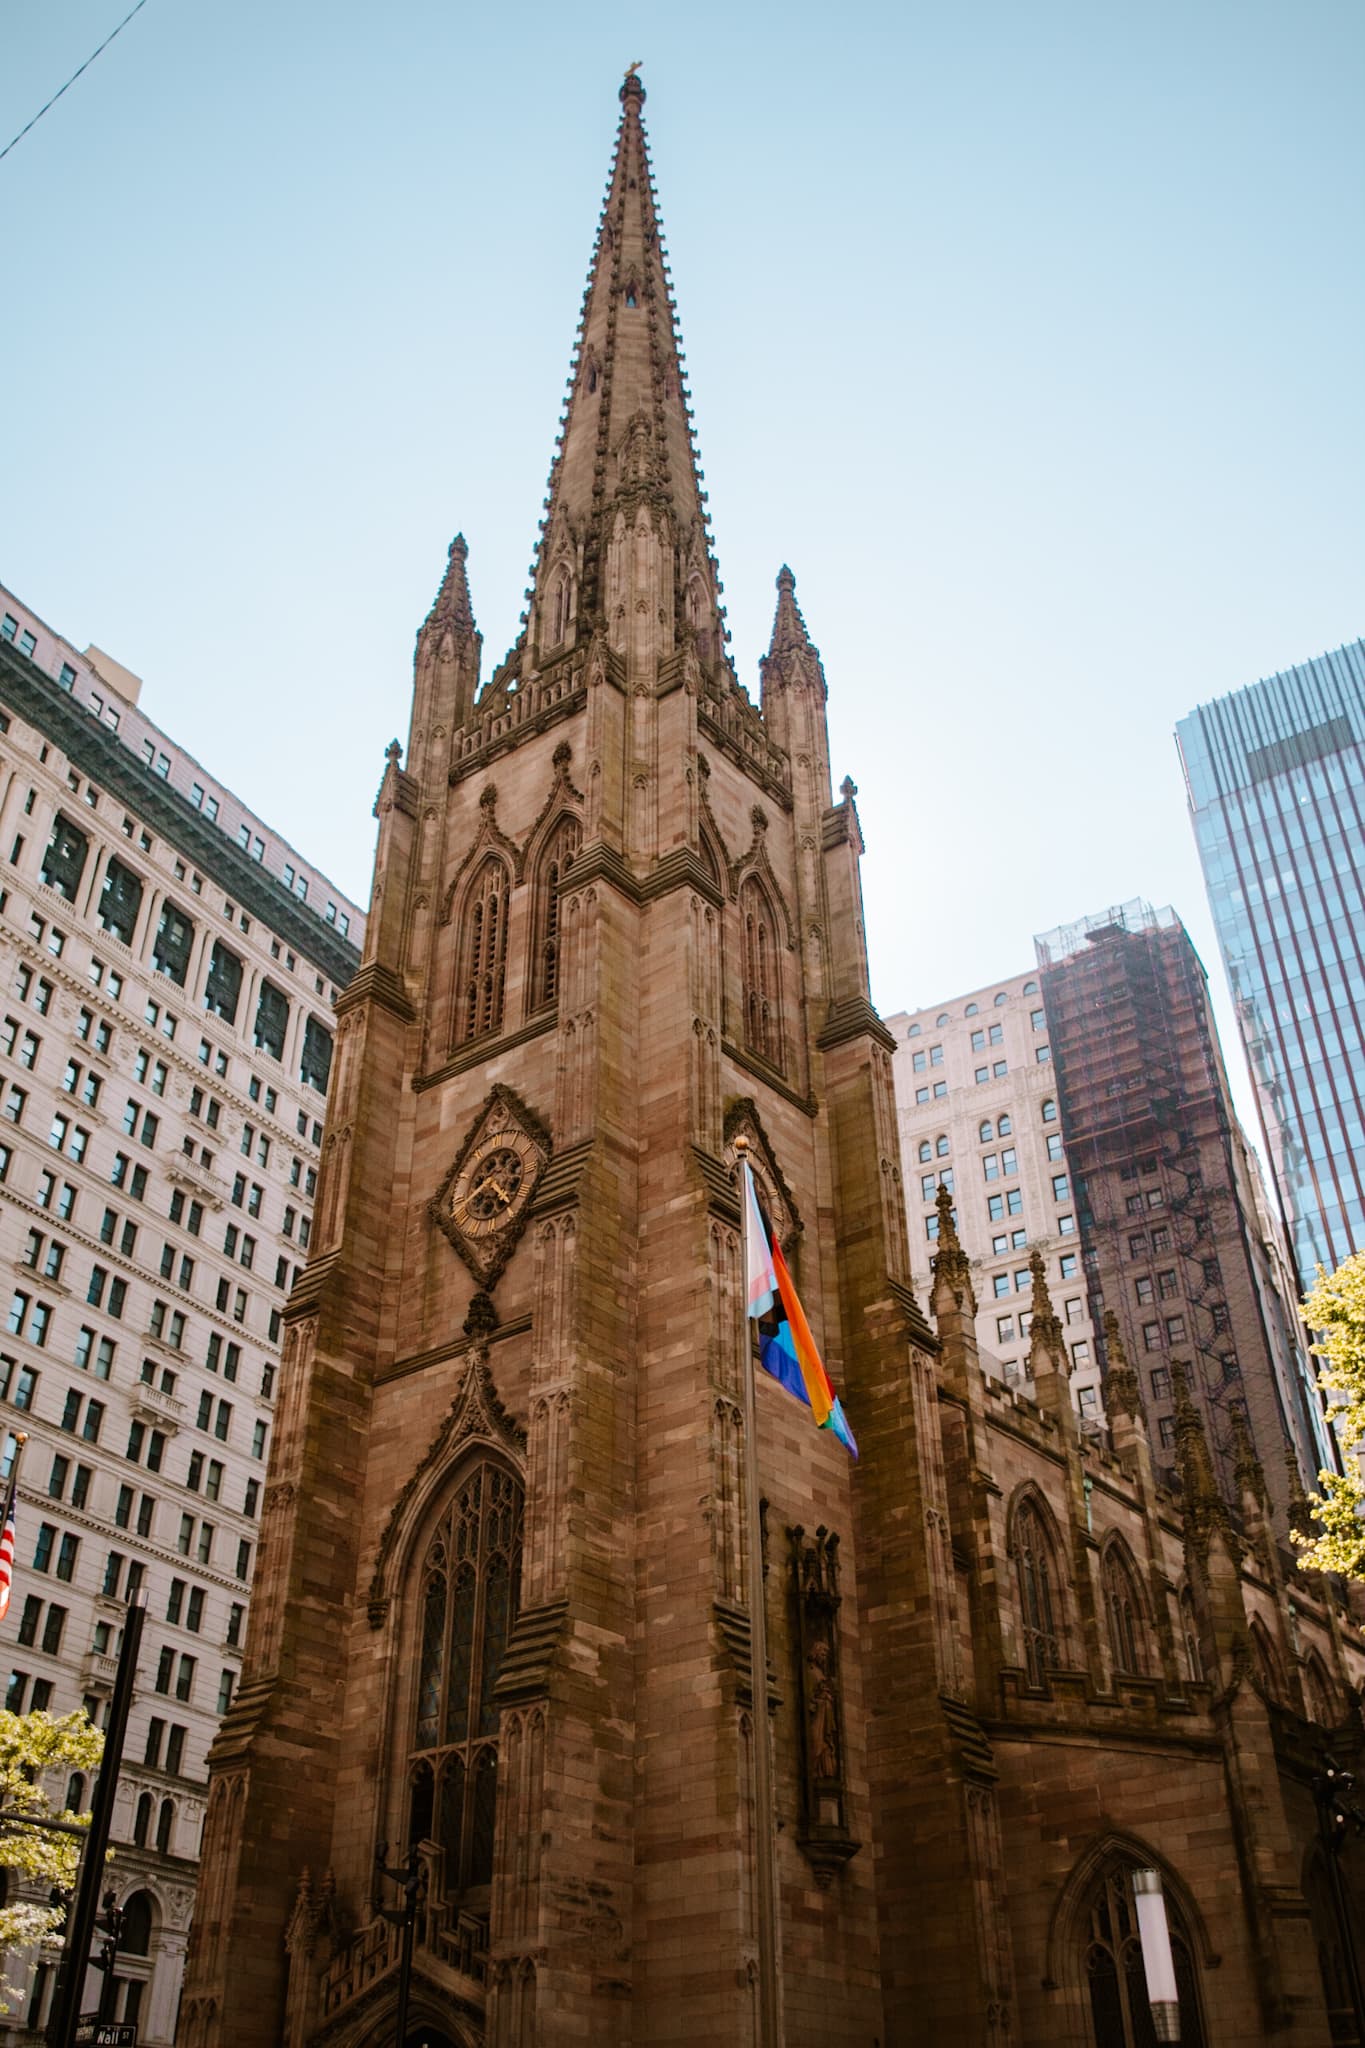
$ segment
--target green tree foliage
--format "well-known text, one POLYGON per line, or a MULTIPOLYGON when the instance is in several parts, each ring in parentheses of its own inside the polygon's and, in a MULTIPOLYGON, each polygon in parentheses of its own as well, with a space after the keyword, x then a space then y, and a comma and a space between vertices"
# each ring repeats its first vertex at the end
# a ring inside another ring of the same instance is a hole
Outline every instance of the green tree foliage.
MULTIPOLYGON (((61 1820, 88 1828, 89 1817, 56 1806, 44 1787, 47 1777, 60 1778, 64 1791, 71 1773, 90 1773, 100 1762, 105 1738, 81 1710, 57 1719, 42 1711, 21 1715, 0 1709, 0 1866, 20 1881, 68 1891, 73 1887, 82 1845, 78 1837, 15 1824, 10 1816, 61 1820)), ((0 1954, 20 1950, 51 1935, 64 1919, 63 1908, 19 1899, 0 1906, 0 1954)), ((0 2011, 8 2010, 6 1995, 18 1996, 18 1987, 0 1980, 0 2011)))
POLYGON ((1302 1563, 1310 1568, 1365 1577, 1365 1487, 1357 1454, 1365 1449, 1365 1251, 1348 1257, 1330 1276, 1320 1266, 1316 1284, 1303 1305, 1304 1319, 1322 1338, 1313 1350, 1328 1361, 1319 1373, 1320 1384, 1334 1396, 1332 1418, 1348 1470, 1343 1474, 1320 1472, 1321 1492, 1310 1499, 1322 1533, 1315 1538, 1295 1536, 1302 1549, 1302 1563))

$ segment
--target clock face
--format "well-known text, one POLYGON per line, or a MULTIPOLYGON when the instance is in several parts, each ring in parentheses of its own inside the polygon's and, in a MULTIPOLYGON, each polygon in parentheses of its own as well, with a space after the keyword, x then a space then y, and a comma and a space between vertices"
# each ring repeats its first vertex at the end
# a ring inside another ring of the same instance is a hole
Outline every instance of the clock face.
POLYGON ((528 1137, 517 1131, 489 1132, 471 1151, 447 1197, 449 1214, 462 1233, 474 1241, 494 1236, 518 1216, 530 1195, 535 1161, 535 1149, 528 1137))

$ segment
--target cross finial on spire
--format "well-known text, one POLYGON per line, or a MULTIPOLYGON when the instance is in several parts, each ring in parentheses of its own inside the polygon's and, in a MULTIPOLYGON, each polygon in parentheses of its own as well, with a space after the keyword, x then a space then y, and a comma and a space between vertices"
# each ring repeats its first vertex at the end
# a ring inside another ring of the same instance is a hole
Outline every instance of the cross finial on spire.
POLYGON ((458 532, 449 545, 447 567, 426 623, 429 626, 438 622, 460 629, 473 630, 473 616, 466 570, 468 546, 463 534, 458 532))
POLYGON ((818 658, 801 611, 795 599, 796 582, 790 567, 784 564, 776 580, 778 597, 767 660, 797 652, 809 652, 818 658))

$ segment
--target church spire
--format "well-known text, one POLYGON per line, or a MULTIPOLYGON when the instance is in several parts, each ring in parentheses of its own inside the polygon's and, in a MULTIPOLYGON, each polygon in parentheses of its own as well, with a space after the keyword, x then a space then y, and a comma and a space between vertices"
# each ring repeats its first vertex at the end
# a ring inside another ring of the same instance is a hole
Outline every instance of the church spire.
POLYGON ((529 595, 523 667, 538 667, 599 628, 616 645, 608 556, 619 509, 645 502, 676 566, 668 582, 680 643, 694 642, 703 658, 715 659, 723 652, 723 613, 691 423, 677 320, 642 117, 645 88, 633 67, 620 87, 621 113, 613 162, 587 283, 529 595))

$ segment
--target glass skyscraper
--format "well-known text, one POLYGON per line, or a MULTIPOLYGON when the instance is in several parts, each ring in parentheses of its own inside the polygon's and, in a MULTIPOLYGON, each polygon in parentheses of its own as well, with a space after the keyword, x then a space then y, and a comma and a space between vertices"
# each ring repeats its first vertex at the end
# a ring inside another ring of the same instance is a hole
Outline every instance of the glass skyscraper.
POLYGON ((1199 707, 1176 726, 1192 817, 1210 901, 1301 1282, 1310 1287, 1319 1262, 1330 1270, 1365 1244, 1365 690, 1365 641, 1360 641, 1199 707))

